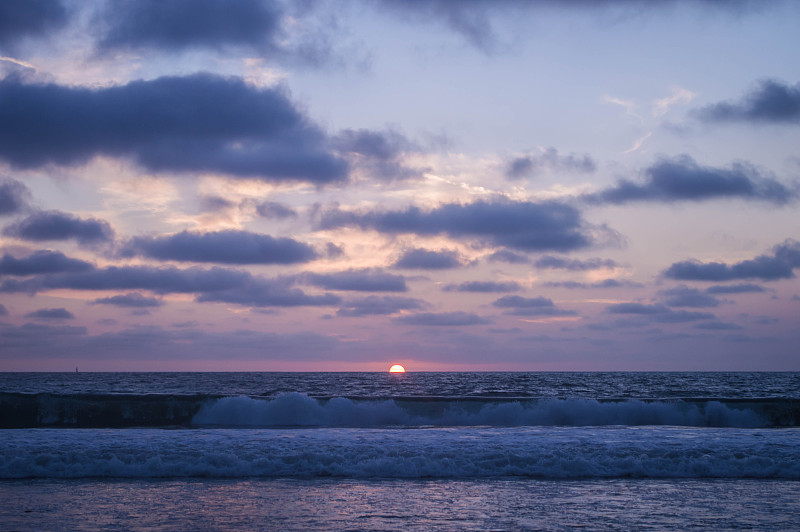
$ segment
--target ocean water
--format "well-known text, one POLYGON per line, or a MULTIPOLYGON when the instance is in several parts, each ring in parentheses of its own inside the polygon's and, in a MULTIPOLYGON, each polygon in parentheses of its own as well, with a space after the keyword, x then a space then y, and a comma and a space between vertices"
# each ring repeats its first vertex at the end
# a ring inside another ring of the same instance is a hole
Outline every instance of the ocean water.
POLYGON ((0 530, 552 530, 711 529, 800 530, 800 373, 320 373, 0 373, 0 530))

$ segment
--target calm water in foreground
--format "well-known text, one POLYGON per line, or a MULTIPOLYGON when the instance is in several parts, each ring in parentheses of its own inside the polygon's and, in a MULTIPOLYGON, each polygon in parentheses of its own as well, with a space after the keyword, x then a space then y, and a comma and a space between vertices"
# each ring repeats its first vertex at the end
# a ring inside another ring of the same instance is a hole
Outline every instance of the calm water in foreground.
POLYGON ((800 373, 427 373, 395 375, 369 373, 77 374, 5 374, 0 374, 0 518, 1 530, 228 530, 570 530, 800 529, 800 373))

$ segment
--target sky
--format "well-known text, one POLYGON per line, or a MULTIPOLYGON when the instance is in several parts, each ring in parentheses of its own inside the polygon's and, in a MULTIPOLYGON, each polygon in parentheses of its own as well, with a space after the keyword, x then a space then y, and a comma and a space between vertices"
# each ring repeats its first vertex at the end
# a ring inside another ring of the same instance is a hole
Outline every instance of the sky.
POLYGON ((792 1, 704 0, 297 0, 30 0, 0 3, 0 371, 345 371, 384 371, 397 362, 410 371, 800 370, 800 151, 800 3, 792 1))

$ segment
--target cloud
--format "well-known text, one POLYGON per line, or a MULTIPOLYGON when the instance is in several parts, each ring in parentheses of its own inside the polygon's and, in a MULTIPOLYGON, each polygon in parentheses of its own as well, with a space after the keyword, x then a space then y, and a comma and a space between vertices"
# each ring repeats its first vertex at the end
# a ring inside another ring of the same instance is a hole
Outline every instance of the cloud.
POLYGON ((146 297, 139 293, 127 293, 129 294, 119 295, 97 299, 91 302, 94 304, 103 304, 116 306, 126 308, 149 308, 158 307, 163 305, 163 301, 156 298, 152 298, 146 297))
POLYGON ((543 297, 527 298, 516 295, 510 295, 499 298, 491 304, 497 308, 508 309, 505 314, 520 316, 574 316, 578 314, 570 310, 559 309, 551 299, 543 297))
POLYGON ((332 140, 332 144, 339 152, 349 155, 354 166, 360 167, 364 173, 373 178, 383 181, 399 180, 418 177, 422 174, 422 170, 408 167, 403 163, 403 156, 410 152, 420 152, 420 148, 396 131, 389 130, 381 132, 363 129, 356 130, 346 129, 337 134, 332 140))
POLYGON ((258 215, 264 218, 281 220, 289 218, 296 218, 298 215, 294 209, 286 205, 276 202, 263 202, 256 205, 256 211, 258 215))
POLYGON ((755 167, 746 163, 735 163, 728 168, 719 168, 700 166, 688 154, 671 159, 663 158, 645 170, 646 180, 638 184, 628 180, 621 180, 614 186, 593 194, 585 195, 584 199, 590 203, 599 203, 622 204, 638 201, 672 202, 681 201, 698 201, 735 198, 750 200, 761 200, 776 204, 784 204, 796 198, 797 194, 774 179, 762 176, 755 167))
POLYGON ((227 264, 289 264, 304 263, 318 258, 318 254, 308 245, 289 238, 278 238, 244 231, 229 230, 220 232, 196 233, 185 231, 173 235, 153 237, 134 237, 123 249, 123 255, 139 255, 163 261, 171 260, 176 261, 220 263, 227 264))
POLYGON ((207 74, 133 81, 124 85, 96 88, 70 87, 51 84, 26 84, 12 76, 0 81, 0 158, 21 169, 38 168, 49 164, 68 165, 83 164, 94 156, 129 157, 151 172, 221 173, 232 177, 255 178, 270 182, 299 181, 321 184, 344 180, 348 172, 347 163, 328 149, 326 136, 319 127, 309 121, 280 90, 250 86, 240 79, 207 74))
POLYGON ((77 259, 69 258, 60 252, 48 250, 39 250, 23 258, 17 258, 5 253, 0 261, 0 275, 26 276, 55 273, 72 272, 81 272, 91 270, 95 267, 90 263, 77 259))
POLYGON ((744 328, 739 325, 731 323, 715 321, 709 321, 707 322, 702 322, 694 325, 693 328, 697 329, 708 330, 743 330, 744 328))
POLYGON ((555 148, 549 148, 538 156, 529 155, 516 158, 510 161, 507 166, 505 173, 509 179, 518 179, 533 176, 546 169, 564 172, 570 172, 591 173, 596 170, 596 164, 592 158, 588 155, 579 156, 575 154, 561 155, 555 148))
POLYGON ((656 322, 667 323, 679 323, 715 319, 714 315, 710 313, 689 311, 675 311, 662 304, 621 303, 607 306, 605 311, 611 314, 617 314, 641 316, 656 322))
POLYGON ((65 25, 69 19, 67 10, 60 0, 27 0, 23 1, 6 1, 0 2, 0 50, 13 50, 20 40, 31 37, 45 36, 65 25))
POLYGON ((672 307, 681 307, 700 308, 715 307, 720 304, 720 300, 706 292, 684 286, 674 288, 660 291, 659 294, 667 306, 672 307))
POLYGON ((800 124, 800 83, 793 86, 785 84, 776 80, 763 80, 737 103, 723 102, 717 103, 701 108, 695 112, 695 116, 704 122, 738 122, 788 124, 800 124))
POLYGON ((529 258, 523 255, 512 252, 508 250, 503 249, 492 253, 488 256, 488 260, 495 262, 503 262, 511 264, 526 264, 529 262, 529 258))
POLYGON ((395 314, 403 310, 418 310, 428 308, 429 304, 421 299, 404 297, 390 296, 373 296, 345 301, 342 306, 337 312, 337 316, 352 317, 356 317, 372 315, 388 315, 395 314))
POLYGON ((5 316, 9 315, 9 313, 7 309, 4 305, 0 304, 0 316, 5 316))
POLYGON ((221 351, 227 353, 233 358, 252 360, 329 360, 333 357, 361 357, 352 353, 352 342, 347 345, 351 349, 345 352, 338 349, 340 342, 337 338, 313 332, 275 333, 250 330, 240 330, 221 332, 212 332, 190 328, 168 330, 158 327, 135 327, 116 332, 88 336, 86 327, 57 326, 30 323, 17 327, 12 326, 0 328, 0 358, 18 357, 65 358, 73 360, 77 357, 108 360, 113 359, 134 362, 140 360, 217 360, 221 351))
POLYGON ((130 50, 147 50, 159 53, 203 50, 215 52, 232 51, 241 55, 253 54, 276 61, 316 65, 332 59, 331 44, 326 34, 331 30, 326 27, 312 27, 312 20, 307 16, 314 6, 315 2, 284 2, 260 0, 173 0, 166 2, 155 0, 115 0, 99 13, 96 23, 100 30, 96 47, 102 54, 130 50))
POLYGON ((24 184, 18 181, 8 177, 0 177, 0 215, 14 214, 26 209, 30 198, 30 192, 24 184))
POLYGON ((713 286, 706 289, 706 292, 710 294, 729 294, 752 293, 760 293, 765 291, 765 289, 759 285, 743 283, 742 284, 730 285, 723 285, 713 286))
POLYGON ((25 317, 39 319, 50 320, 73 319, 75 318, 74 314, 63 308, 44 308, 26 314, 25 317))
POLYGON ((405 251, 402 255, 393 265, 392 267, 408 269, 417 269, 438 270, 459 268, 465 265, 457 251, 449 250, 440 250, 436 251, 416 248, 405 251))
POLYGON ((204 292, 196 297, 197 302, 221 302, 254 307, 285 307, 308 306, 332 306, 337 305, 341 302, 341 298, 333 294, 310 295, 297 288, 292 288, 289 282, 279 279, 272 279, 254 278, 243 284, 230 289, 204 292))
POLYGON ((455 312, 433 313, 418 313, 401 316, 393 319, 395 323, 407 325, 442 326, 465 326, 487 324, 493 323, 492 321, 473 313, 469 313, 460 311, 455 312))
POLYGON ((109 242, 114 239, 114 231, 107 222, 94 218, 82 219, 71 214, 58 211, 42 211, 33 214, 22 220, 5 228, 3 234, 24 240, 33 241, 60 241, 74 239, 80 244, 87 245, 109 242))
POLYGON ((41 275, 22 282, 14 282, 4 281, 0 288, 1 292, 36 292, 49 289, 98 290, 147 290, 162 294, 171 293, 199 293, 237 289, 254 281, 253 276, 246 271, 225 269, 216 267, 207 269, 197 267, 185 269, 170 267, 159 268, 148 266, 110 266, 110 267, 82 272, 61 273, 41 275))
POLYGON ((347 271, 323 274, 309 273, 300 275, 300 279, 310 284, 329 290, 357 291, 376 292, 380 291, 395 292, 404 292, 408 290, 404 276, 391 274, 375 269, 365 269, 357 270, 351 269, 347 271))
POLYGON ((232 3, 224 0, 173 0, 165 3, 158 0, 116 0, 102 13, 103 20, 107 25, 105 33, 98 42, 98 47, 103 50, 110 50, 130 48, 152 48, 160 50, 179 50, 195 48, 217 48, 227 46, 246 46, 267 51, 279 49, 278 41, 282 14, 278 3, 259 0, 241 0, 232 3))
POLYGON ((590 283, 574 281, 554 282, 545 283, 545 286, 552 287, 560 287, 570 289, 575 289, 620 288, 624 287, 635 288, 639 288, 643 286, 643 284, 627 280, 621 280, 610 278, 590 283))
POLYGON ((442 290, 446 291, 486 293, 501 292, 511 292, 520 290, 522 288, 519 283, 512 281, 504 282, 482 281, 473 281, 457 284, 450 284, 445 286, 442 290))
POLYGON ((608 259, 593 258, 586 260, 570 259, 546 255, 536 260, 533 264, 536 267, 542 269, 562 269, 572 271, 580 271, 595 270, 609 268, 615 268, 619 266, 615 261, 608 259))
MULTIPOLYGON (((494 52, 501 44, 500 34, 492 24, 498 14, 510 14, 521 20, 525 20, 536 15, 531 11, 557 9, 593 10, 620 9, 645 12, 654 8, 675 4, 677 0, 495 0, 491 1, 477 0, 432 0, 424 1, 392 0, 382 0, 377 4, 392 13, 416 23, 435 21, 442 23, 465 39, 472 46, 487 53, 494 52)), ((751 5, 762 7, 763 2, 744 0, 721 1, 717 0, 691 0, 689 2, 720 11, 729 11, 738 14, 744 11, 751 5)))
POLYGON ((288 278, 271 279, 253 276, 249 272, 215 267, 208 269, 196 267, 185 269, 170 267, 158 268, 147 266, 114 266, 85 272, 65 273, 42 275, 22 281, 6 280, 0 285, 0 292, 6 293, 25 292, 32 294, 47 289, 95 290, 147 290, 158 294, 179 293, 195 294, 197 302, 222 302, 255 307, 332 306, 341 303, 341 298, 332 294, 310 295, 297 288, 292 288, 292 280, 288 278))
POLYGON ((463 238, 476 239, 485 245, 510 248, 526 251, 570 251, 588 247, 593 240, 580 212, 575 207, 554 201, 542 203, 497 199, 490 201, 478 201, 466 204, 455 203, 443 204, 436 208, 426 211, 414 206, 400 211, 344 211, 337 208, 323 211, 318 225, 320 229, 332 229, 340 227, 355 226, 389 234, 410 233, 422 236, 446 235, 452 238, 463 238))
POLYGON ((721 282, 746 279, 759 279, 765 281, 794 278, 794 268, 800 268, 800 243, 792 240, 788 240, 772 249, 773 255, 761 255, 753 259, 741 261, 730 265, 717 262, 703 263, 693 260, 678 262, 671 265, 663 274, 666 278, 685 281, 704 281, 721 282))
POLYGON ((219 212, 234 208, 236 204, 228 199, 218 196, 200 196, 199 199, 200 208, 202 212, 219 212))

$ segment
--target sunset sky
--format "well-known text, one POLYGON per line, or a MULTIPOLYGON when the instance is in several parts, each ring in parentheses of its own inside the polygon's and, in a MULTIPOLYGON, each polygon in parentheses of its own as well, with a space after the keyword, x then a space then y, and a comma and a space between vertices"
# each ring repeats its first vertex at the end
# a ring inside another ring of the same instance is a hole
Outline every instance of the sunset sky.
POLYGON ((0 371, 218 370, 386 370, 395 362, 409 370, 800 370, 800 77, 800 1, 638 0, 309 0, 290 2, 259 0, 28 0, 0 5, 0 371))

